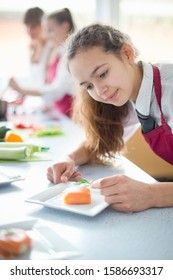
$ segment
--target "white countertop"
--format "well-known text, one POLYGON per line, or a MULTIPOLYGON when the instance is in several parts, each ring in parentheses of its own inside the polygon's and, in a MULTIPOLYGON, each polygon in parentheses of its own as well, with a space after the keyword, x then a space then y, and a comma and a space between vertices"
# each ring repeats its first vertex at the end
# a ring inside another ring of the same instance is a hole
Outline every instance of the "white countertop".
MULTIPOLYGON (((41 162, 1 162, 0 166, 19 173, 25 177, 25 181, 20 181, 7 185, 0 185, 0 224, 9 220, 13 221, 24 218, 36 218, 45 220, 54 228, 56 228, 63 237, 68 240, 80 250, 82 254, 78 259, 92 260, 93 259, 122 260, 145 259, 173 259, 173 225, 172 220, 173 212, 173 208, 155 209, 149 209, 145 211, 136 213, 122 213, 114 211, 109 207, 104 210, 94 217, 90 217, 60 210, 45 207, 38 205, 25 202, 25 199, 52 186, 46 178, 46 169, 53 162, 49 161, 43 161, 41 162)), ((115 162, 115 166, 110 167, 95 165, 84 165, 79 168, 84 178, 91 180, 115 174, 125 174, 133 178, 147 182, 153 182, 154 179, 123 157, 115 162)), ((42 143, 51 147, 52 156, 52 160, 59 160, 64 154, 69 152, 75 148, 80 142, 82 137, 81 130, 70 121, 65 119, 60 122, 66 133, 64 136, 41 139, 42 143)))

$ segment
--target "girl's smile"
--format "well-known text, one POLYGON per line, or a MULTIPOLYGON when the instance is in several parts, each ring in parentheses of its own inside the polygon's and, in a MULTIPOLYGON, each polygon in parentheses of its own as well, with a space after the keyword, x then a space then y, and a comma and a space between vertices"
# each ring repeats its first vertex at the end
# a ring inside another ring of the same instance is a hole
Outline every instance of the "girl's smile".
POLYGON ((129 45, 123 47, 120 56, 114 54, 110 52, 105 52, 102 48, 98 47, 93 47, 89 49, 79 51, 69 62, 69 68, 72 75, 77 81, 81 87, 83 87, 96 101, 112 104, 117 106, 121 106, 126 103, 130 99, 135 100, 142 80, 141 73, 137 64, 135 64, 134 59, 133 53, 129 45))

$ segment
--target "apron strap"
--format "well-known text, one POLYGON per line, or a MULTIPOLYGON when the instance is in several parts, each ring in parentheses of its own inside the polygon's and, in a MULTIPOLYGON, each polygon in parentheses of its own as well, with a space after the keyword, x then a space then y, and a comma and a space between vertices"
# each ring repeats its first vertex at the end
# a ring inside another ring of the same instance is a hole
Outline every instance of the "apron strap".
POLYGON ((160 108, 161 115, 161 119, 162 125, 167 123, 166 122, 166 121, 164 116, 162 112, 161 105, 161 98, 162 94, 161 83, 160 72, 158 68, 156 66, 152 65, 154 78, 154 85, 155 93, 159 108, 160 108))

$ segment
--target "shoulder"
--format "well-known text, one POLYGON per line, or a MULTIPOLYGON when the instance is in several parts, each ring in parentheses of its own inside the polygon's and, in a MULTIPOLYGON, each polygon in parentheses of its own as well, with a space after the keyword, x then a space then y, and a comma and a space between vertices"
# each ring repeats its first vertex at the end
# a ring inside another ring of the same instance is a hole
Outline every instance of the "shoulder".
POLYGON ((173 81, 173 64, 169 63, 161 63, 159 64, 155 64, 155 66, 157 66, 159 68, 162 81, 164 82, 165 80, 165 82, 170 80, 173 81))

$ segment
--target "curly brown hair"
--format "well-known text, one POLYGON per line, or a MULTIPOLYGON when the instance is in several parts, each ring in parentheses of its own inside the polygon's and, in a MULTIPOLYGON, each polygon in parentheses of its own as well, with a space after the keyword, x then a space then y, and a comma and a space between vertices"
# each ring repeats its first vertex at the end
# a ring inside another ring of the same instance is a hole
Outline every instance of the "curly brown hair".
MULTIPOLYGON (((75 99, 73 109, 73 118, 76 122, 80 122, 84 127, 86 134, 86 146, 89 150, 91 154, 91 159, 94 161, 104 161, 115 156, 115 153, 120 152, 124 146, 123 135, 124 130, 123 127, 123 120, 127 117, 129 109, 128 103, 127 103, 120 107, 114 105, 102 103, 95 100, 90 96, 86 90, 80 89, 75 99)), ((67 63, 74 58, 77 53, 95 46, 99 46, 106 52, 112 53, 120 57, 120 52, 124 43, 128 43, 132 45, 137 56, 137 51, 134 47, 129 37, 125 34, 117 30, 110 26, 101 24, 92 24, 86 27, 85 27, 74 34, 68 39, 66 51, 67 63)))

